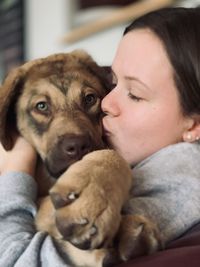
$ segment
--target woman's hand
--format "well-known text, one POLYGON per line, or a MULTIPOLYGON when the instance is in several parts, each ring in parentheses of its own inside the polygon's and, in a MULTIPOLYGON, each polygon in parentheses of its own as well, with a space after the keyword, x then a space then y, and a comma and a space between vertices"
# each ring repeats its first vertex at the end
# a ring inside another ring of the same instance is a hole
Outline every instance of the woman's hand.
POLYGON ((6 151, 0 143, 0 174, 3 174, 7 172, 13 171, 20 172, 24 172, 31 175, 32 176, 34 176, 37 157, 36 151, 34 149, 25 139, 21 137, 17 137, 14 146, 11 151, 6 151))

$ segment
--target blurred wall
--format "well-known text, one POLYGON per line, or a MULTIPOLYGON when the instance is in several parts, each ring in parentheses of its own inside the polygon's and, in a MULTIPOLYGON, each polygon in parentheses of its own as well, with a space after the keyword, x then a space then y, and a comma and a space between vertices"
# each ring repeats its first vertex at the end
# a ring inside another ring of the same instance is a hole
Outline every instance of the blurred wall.
POLYGON ((85 9, 81 11, 78 8, 78 0, 29 0, 25 2, 25 41, 26 45, 25 56, 26 60, 28 60, 40 57, 46 56, 52 53, 63 52, 63 51, 67 52, 79 48, 84 49, 90 53, 93 57, 96 60, 101 64, 106 65, 110 65, 123 32, 125 25, 122 25, 97 34, 75 43, 71 45, 63 45, 60 41, 61 37, 67 33, 70 29, 78 24, 83 23, 95 17, 101 16, 107 12, 109 12, 111 7, 106 8, 100 7, 93 8, 90 12, 85 9))

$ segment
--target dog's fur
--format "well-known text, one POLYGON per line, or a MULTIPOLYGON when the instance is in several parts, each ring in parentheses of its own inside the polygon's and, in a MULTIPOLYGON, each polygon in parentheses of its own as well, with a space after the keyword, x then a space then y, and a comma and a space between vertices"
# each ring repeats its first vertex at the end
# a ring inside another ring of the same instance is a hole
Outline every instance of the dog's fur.
POLYGON ((0 90, 0 139, 5 149, 10 150, 13 144, 12 134, 16 131, 26 138, 35 148, 40 158, 39 174, 37 179, 40 195, 47 195, 50 188, 50 196, 42 198, 36 222, 37 228, 48 232, 57 239, 61 245, 62 251, 67 251, 73 264, 77 266, 102 266, 104 261, 105 266, 110 260, 110 256, 105 249, 113 245, 113 240, 118 230, 120 238, 119 253, 119 258, 124 259, 131 253, 135 255, 151 250, 157 249, 159 245, 159 240, 155 226, 145 218, 136 216, 124 216, 121 220, 121 208, 127 199, 132 180, 131 172, 126 162, 112 150, 106 149, 102 137, 102 127, 101 123, 102 113, 100 107, 101 99, 108 93, 109 87, 104 70, 94 62, 90 56, 81 50, 70 53, 53 55, 43 59, 38 59, 27 63, 11 72, 7 77, 0 90), (147 248, 142 247, 143 240, 136 238, 142 234, 143 239, 148 242, 147 248), (79 249, 90 249, 90 251, 84 251, 79 249), (59 177, 58 181, 54 180, 59 177))
MULTIPOLYGON (((105 96, 108 91, 106 79, 102 69, 86 54, 82 51, 77 51, 70 53, 53 55, 43 59, 37 59, 29 62, 11 72, 6 79, 1 88, 0 97, 0 114, 1 118, 0 123, 0 139, 4 147, 9 150, 12 146, 12 134, 15 129, 30 142, 34 146, 44 163, 48 173, 53 177, 57 177, 73 163, 80 159, 83 155, 91 151, 103 148, 101 119, 102 115, 100 108, 101 99, 105 96)), ((44 186, 46 190, 47 185, 45 180, 44 186)), ((41 184, 41 174, 38 181, 41 184)))

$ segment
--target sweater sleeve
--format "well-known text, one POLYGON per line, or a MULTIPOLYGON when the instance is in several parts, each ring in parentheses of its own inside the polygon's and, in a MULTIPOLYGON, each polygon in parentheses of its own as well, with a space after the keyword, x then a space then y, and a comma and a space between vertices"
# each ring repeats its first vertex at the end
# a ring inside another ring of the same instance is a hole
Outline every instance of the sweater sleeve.
POLYGON ((36 204, 37 192, 37 188, 36 183, 32 177, 24 173, 11 172, 4 175, 0 176, 0 256, 0 267, 22 267, 27 266, 32 267, 43 266, 48 267, 52 266, 57 267, 64 267, 68 266, 60 256, 56 249, 52 238, 43 232, 36 232, 34 224, 34 220, 37 210, 36 204))

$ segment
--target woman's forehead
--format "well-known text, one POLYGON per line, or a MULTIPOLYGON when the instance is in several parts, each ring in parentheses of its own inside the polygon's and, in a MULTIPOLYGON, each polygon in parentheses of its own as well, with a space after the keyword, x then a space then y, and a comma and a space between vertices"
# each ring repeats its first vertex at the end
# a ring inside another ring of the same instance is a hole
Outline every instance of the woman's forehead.
POLYGON ((172 67, 166 52, 162 43, 158 37, 148 29, 144 29, 140 30, 135 30, 130 32, 123 37, 118 47, 115 58, 114 58, 112 66, 113 71, 117 74, 119 72, 124 75, 129 76, 136 76, 140 73, 148 73, 148 75, 156 71, 159 74, 164 68, 165 72, 168 67, 172 72, 172 67))

